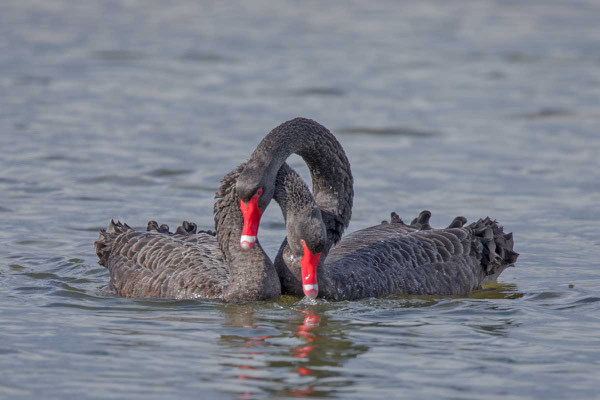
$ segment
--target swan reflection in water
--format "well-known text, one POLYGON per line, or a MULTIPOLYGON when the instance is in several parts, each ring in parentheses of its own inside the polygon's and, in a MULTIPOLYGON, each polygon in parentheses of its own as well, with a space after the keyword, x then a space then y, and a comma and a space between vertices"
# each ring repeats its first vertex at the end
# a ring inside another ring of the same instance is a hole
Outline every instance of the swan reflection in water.
MULTIPOLYGON (((306 345, 296 347, 292 349, 295 358, 310 360, 309 355, 315 348, 315 343, 319 338, 316 332, 312 332, 320 325, 321 316, 312 312, 309 308, 306 310, 293 310, 305 316, 304 317, 302 324, 297 326, 296 336, 306 341, 306 345)), ((308 385, 310 386, 304 389, 289 389, 288 395, 297 396, 305 396, 313 393, 312 385, 308 385)), ((307 366, 298 366, 296 369, 298 374, 302 376, 316 375, 314 370, 310 369, 308 363, 307 366)))
POLYGON ((301 306, 284 309, 274 310, 257 304, 238 306, 224 306, 227 327, 230 334, 222 335, 220 341, 224 348, 221 366, 229 377, 227 387, 222 390, 236 393, 243 399, 252 398, 258 394, 268 394, 276 396, 326 396, 352 386, 354 379, 346 374, 343 379, 341 371, 346 361, 366 352, 369 348, 363 345, 357 345, 348 339, 345 327, 341 321, 329 320, 321 306, 301 306))
POLYGON ((389 328, 396 339, 400 337, 413 344, 402 350, 420 352, 422 341, 436 341, 442 354, 451 338, 444 338, 443 324, 456 325, 454 319, 469 315, 469 323, 464 324, 465 334, 473 333, 475 341, 482 333, 491 336, 504 336, 515 326, 510 301, 524 297, 514 284, 493 284, 466 297, 430 296, 412 296, 377 298, 344 304, 319 302, 307 305, 295 297, 282 296, 277 303, 256 303, 241 305, 222 304, 219 308, 226 321, 221 325, 225 332, 219 338, 220 369, 228 384, 220 389, 245 400, 266 395, 276 397, 326 397, 351 393, 353 385, 361 380, 346 368, 347 362, 370 350, 364 343, 364 328, 375 325, 380 329, 389 328), (386 309, 387 320, 372 319, 368 314, 378 314, 386 309), (478 315, 484 309, 486 314, 478 315))

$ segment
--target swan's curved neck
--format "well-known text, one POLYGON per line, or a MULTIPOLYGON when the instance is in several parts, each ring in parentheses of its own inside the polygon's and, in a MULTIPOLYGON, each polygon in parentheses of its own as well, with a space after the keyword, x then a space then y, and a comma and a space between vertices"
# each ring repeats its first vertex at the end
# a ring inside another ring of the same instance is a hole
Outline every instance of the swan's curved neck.
POLYGON ((280 125, 271 131, 258 146, 248 161, 242 175, 245 180, 260 180, 264 186, 274 185, 278 171, 290 155, 294 153, 302 157, 307 164, 311 175, 314 199, 321 210, 323 219, 328 232, 329 240, 333 243, 339 241, 344 230, 350 222, 353 199, 353 180, 349 162, 341 145, 329 130, 313 120, 302 118, 296 118, 280 125))
POLYGON ((245 250, 241 248, 239 238, 242 233, 243 217, 239 206, 240 200, 236 193, 235 184, 245 165, 241 165, 224 177, 220 188, 216 195, 217 199, 214 206, 214 218, 218 244, 229 267, 230 275, 229 283, 224 296, 226 301, 237 302, 274 298, 280 296, 281 290, 278 275, 271 261, 258 242, 251 250, 245 250))
POLYGON ((296 216, 300 217, 305 213, 318 207, 310 191, 302 179, 288 164, 284 162, 278 172, 275 183, 275 188, 273 198, 281 208, 284 219, 286 223, 286 229, 288 220, 292 219, 296 216))

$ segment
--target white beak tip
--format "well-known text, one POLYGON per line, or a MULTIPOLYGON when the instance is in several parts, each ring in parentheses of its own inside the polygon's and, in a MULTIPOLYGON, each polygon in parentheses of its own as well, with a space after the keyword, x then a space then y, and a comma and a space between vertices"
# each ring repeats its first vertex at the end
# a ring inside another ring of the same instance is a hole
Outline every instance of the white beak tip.
POLYGON ((242 235, 241 237, 240 244, 242 248, 242 249, 247 250, 253 248, 256 242, 256 236, 242 235))
POLYGON ((317 297, 318 293, 318 284, 304 284, 303 287, 303 291, 307 298, 314 299, 317 297))

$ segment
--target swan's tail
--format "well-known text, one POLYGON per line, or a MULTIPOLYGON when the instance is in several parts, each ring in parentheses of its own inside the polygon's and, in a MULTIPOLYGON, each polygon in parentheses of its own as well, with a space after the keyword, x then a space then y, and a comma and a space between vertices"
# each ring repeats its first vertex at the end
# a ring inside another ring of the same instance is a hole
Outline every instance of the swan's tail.
MULTIPOLYGON (((490 281, 493 281, 507 267, 515 263, 519 254, 513 250, 513 237, 512 233, 505 234, 502 226, 498 225, 497 221, 487 217, 469 225, 465 226, 467 219, 462 216, 457 216, 446 229, 450 229, 459 228, 471 231, 473 240, 471 250, 471 254, 479 259, 484 270, 490 281)), ((431 216, 431 212, 425 209, 412 221, 410 225, 406 225, 396 213, 392 211, 390 223, 395 224, 400 224, 411 230, 430 230, 434 229, 429 225, 429 220, 431 216)), ((388 220, 381 223, 387 224, 388 220)))
MULTIPOLYGON (((96 253, 99 258, 99 264, 108 268, 108 259, 113 249, 114 243, 118 235, 128 232, 132 232, 133 228, 126 224, 118 221, 111 220, 106 230, 102 229, 99 234, 99 239, 94 242, 96 253)), ((175 232, 171 233, 167 224, 159 225, 156 221, 152 220, 148 222, 146 231, 169 235, 175 235, 176 238, 182 239, 182 235, 190 238, 197 234, 208 234, 212 236, 216 236, 215 232, 211 230, 197 230, 197 224, 192 222, 183 221, 181 225, 177 227, 175 232)))
POLYGON ((156 232, 165 234, 176 235, 182 235, 186 236, 199 234, 204 233, 214 236, 216 236, 215 232, 211 230, 197 230, 197 224, 192 222, 186 221, 184 220, 181 225, 177 227, 174 233, 170 232, 168 224, 163 224, 159 225, 156 221, 152 220, 148 222, 146 232, 156 232))
POLYGON ((112 251, 112 248, 114 241, 119 234, 133 230, 131 227, 118 221, 111 220, 106 230, 102 229, 99 234, 99 239, 94 242, 96 253, 99 259, 99 264, 108 268, 108 259, 112 251))
POLYGON ((512 232, 505 234, 502 227, 496 221, 486 217, 485 219, 481 219, 467 226, 473 233, 475 239, 474 244, 476 248, 477 254, 481 254, 481 264, 487 275, 494 275, 498 274, 507 267, 515 263, 519 254, 513 250, 513 237, 512 232))

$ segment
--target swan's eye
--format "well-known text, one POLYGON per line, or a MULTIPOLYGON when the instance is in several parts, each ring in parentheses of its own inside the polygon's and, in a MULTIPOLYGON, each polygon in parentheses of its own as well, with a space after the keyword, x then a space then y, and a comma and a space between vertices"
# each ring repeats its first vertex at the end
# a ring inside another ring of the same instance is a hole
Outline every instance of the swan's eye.
POLYGON ((261 188, 260 187, 257 191, 257 195, 259 196, 263 194, 263 189, 261 188))

